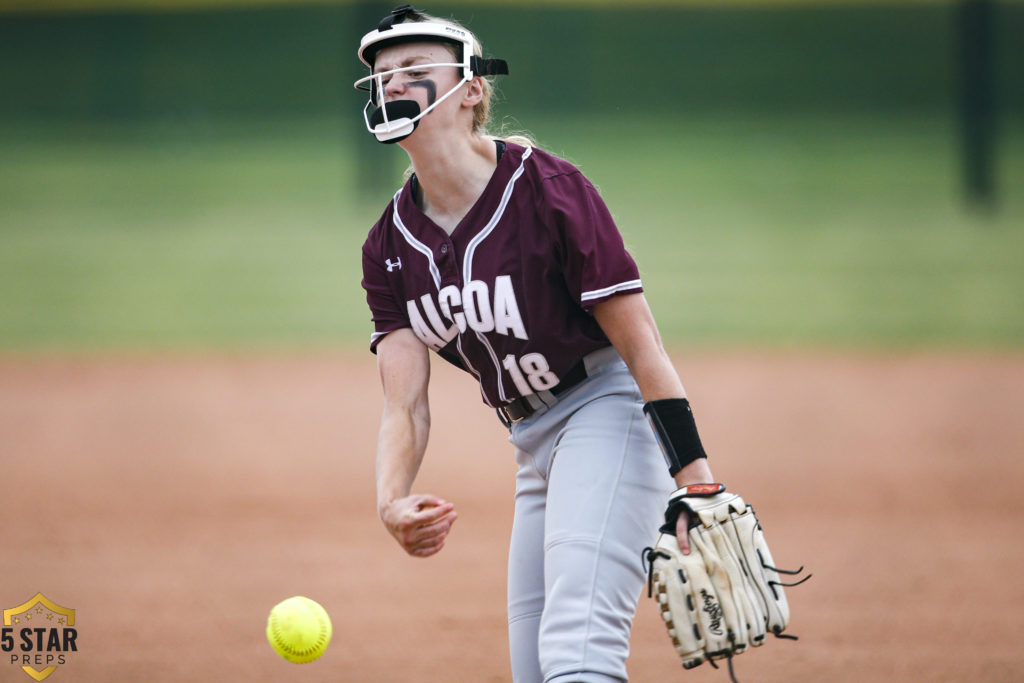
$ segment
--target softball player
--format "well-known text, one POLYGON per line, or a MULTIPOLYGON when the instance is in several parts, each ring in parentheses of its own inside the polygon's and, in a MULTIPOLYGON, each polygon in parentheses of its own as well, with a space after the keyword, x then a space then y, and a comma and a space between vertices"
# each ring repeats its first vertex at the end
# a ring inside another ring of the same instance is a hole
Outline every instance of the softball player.
MULTIPOLYGON (((508 73, 505 61, 484 58, 477 39, 457 23, 433 18, 407 5, 397 8, 361 40, 358 56, 371 72, 355 84, 370 93, 364 112, 367 129, 382 142, 399 144, 409 154, 414 172, 370 231, 363 247, 363 283, 375 327, 369 347, 377 354, 385 401, 377 451, 378 512, 386 528, 411 556, 426 557, 440 552, 458 514, 453 503, 412 489, 429 438, 429 349, 477 379, 482 397, 509 429, 518 468, 508 572, 508 610, 511 663, 516 683, 603 683, 626 680, 629 631, 644 581, 641 553, 662 520, 666 500, 676 485, 713 481, 679 378, 665 352, 644 297, 638 271, 600 195, 576 167, 518 139, 496 139, 484 133, 492 88, 488 77, 508 73)), ((687 553, 686 514, 681 515, 680 546, 687 553)))

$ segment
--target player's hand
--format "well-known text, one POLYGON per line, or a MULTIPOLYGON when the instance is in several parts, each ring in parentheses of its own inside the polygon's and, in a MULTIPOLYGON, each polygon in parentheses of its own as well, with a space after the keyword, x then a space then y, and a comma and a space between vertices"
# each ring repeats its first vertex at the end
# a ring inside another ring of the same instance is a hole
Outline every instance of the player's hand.
POLYGON ((386 528, 407 553, 415 557, 427 557, 437 553, 443 548, 445 540, 458 516, 453 504, 435 496, 427 494, 414 494, 409 496, 393 500, 381 508, 381 518, 386 528))
MULTIPOLYGON (((675 476, 676 483, 681 488, 689 484, 714 482, 714 478, 709 467, 706 457, 695 460, 678 472, 675 476)), ((676 538, 681 552, 685 555, 690 554, 689 527, 689 515, 687 511, 681 510, 676 522, 676 538)))

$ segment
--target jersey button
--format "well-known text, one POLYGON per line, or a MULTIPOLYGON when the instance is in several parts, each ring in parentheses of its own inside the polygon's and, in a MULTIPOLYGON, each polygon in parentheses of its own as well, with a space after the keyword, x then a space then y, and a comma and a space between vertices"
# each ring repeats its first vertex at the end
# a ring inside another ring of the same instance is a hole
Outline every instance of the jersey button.
POLYGON ((441 254, 445 254, 448 252, 448 248, 447 244, 442 244, 440 248, 440 250, 441 254))

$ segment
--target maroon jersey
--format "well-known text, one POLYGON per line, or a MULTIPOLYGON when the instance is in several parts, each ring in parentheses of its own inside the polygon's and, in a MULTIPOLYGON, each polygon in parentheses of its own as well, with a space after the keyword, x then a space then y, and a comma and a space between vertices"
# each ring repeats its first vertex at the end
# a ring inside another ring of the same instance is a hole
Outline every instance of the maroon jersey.
POLYGON ((370 345, 371 351, 388 332, 407 327, 443 358, 478 378, 485 403, 495 407, 536 391, 551 389, 584 355, 610 344, 588 309, 617 294, 643 291, 638 271, 605 204, 592 184, 572 164, 539 150, 508 143, 483 194, 449 236, 416 206, 412 178, 397 192, 363 245, 363 283, 375 328, 370 345))

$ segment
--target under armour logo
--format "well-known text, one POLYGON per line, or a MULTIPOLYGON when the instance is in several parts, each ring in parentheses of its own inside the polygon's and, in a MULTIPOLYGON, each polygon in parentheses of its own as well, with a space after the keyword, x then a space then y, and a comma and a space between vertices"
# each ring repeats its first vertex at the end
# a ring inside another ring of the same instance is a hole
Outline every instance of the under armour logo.
POLYGON ((396 257, 394 263, 390 258, 386 259, 385 263, 388 272, 392 272, 395 270, 400 270, 402 266, 400 257, 396 257))

